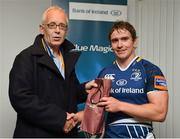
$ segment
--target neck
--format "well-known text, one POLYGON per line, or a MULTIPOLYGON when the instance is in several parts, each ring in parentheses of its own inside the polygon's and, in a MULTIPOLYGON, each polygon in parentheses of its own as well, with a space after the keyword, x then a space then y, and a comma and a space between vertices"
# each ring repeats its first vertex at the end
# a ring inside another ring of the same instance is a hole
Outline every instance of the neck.
POLYGON ((59 47, 51 47, 51 49, 52 49, 54 53, 59 53, 59 47))
POLYGON ((58 54, 60 53, 59 50, 60 52, 59 47, 60 46, 52 46, 49 44, 47 42, 45 38, 43 38, 44 40, 45 45, 44 43, 43 45, 49 46, 52 50, 55 57, 60 55, 58 54))
POLYGON ((121 59, 117 58, 117 62, 121 68, 126 68, 130 63, 136 56, 135 54, 133 55, 132 55, 127 59, 121 59))
POLYGON ((54 56, 57 57, 60 55, 60 51, 58 47, 54 48, 51 47, 51 48, 53 51, 54 56))

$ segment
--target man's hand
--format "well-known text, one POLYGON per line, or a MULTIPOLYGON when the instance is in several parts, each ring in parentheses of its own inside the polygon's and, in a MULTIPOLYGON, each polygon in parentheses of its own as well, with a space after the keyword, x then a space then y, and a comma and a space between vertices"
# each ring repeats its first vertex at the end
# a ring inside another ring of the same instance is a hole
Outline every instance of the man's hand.
POLYGON ((84 113, 84 111, 80 111, 76 113, 73 118, 75 123, 78 124, 76 123, 82 122, 83 117, 84 113))
POLYGON ((73 129, 76 125, 76 123, 73 118, 75 114, 73 113, 69 114, 68 112, 67 115, 66 122, 63 129, 65 133, 67 133, 72 130, 72 127, 73 129))
POLYGON ((85 89, 88 90, 92 89, 94 87, 98 87, 98 84, 94 81, 96 80, 94 80, 87 82, 85 85, 85 89))
POLYGON ((120 111, 119 106, 121 106, 121 101, 117 100, 116 98, 110 97, 103 97, 102 99, 101 97, 99 104, 98 102, 97 106, 102 107, 104 107, 107 112, 119 112, 120 111))

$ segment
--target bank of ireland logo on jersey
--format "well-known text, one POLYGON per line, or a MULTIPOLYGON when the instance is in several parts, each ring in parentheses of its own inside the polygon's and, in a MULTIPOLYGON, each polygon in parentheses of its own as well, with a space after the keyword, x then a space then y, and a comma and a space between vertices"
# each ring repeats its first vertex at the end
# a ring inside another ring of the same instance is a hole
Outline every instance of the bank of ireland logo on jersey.
POLYGON ((121 86, 125 86, 127 84, 127 80, 123 79, 119 79, 121 80, 116 81, 116 85, 121 86))
POLYGON ((142 79, 141 73, 139 69, 133 69, 133 73, 131 74, 131 78, 129 79, 136 81, 138 81, 142 79))

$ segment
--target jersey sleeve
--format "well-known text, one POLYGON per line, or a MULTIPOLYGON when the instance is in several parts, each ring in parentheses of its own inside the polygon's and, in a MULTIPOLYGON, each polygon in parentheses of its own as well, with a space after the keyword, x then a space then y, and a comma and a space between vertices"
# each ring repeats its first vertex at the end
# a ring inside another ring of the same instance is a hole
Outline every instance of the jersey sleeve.
POLYGON ((98 75, 97 78, 104 78, 105 72, 104 74, 105 68, 101 70, 98 75))
POLYGON ((165 77, 160 69, 160 68, 155 65, 152 64, 152 63, 148 63, 144 65, 147 77, 146 90, 148 92, 157 90, 160 91, 165 91, 169 90, 167 88, 167 82, 165 77))

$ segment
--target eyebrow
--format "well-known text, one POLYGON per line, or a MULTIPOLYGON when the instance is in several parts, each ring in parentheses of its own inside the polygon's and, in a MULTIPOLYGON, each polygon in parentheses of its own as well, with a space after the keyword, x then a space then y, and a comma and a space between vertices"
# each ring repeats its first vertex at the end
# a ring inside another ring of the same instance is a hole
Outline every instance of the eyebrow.
POLYGON ((123 36, 125 37, 118 38, 116 37, 111 39, 111 41, 115 41, 113 42, 120 40, 127 40, 131 37, 127 36, 123 36))

